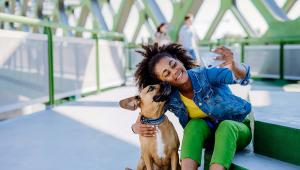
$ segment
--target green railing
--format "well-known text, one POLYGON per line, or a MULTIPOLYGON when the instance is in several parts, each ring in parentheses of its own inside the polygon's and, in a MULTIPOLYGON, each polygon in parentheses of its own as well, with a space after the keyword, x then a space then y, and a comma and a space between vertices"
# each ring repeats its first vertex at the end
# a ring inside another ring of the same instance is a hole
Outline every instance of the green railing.
MULTIPOLYGON (((81 27, 74 27, 66 25, 44 21, 38 19, 19 16, 2 13, 0 13, 0 21, 3 22, 17 23, 27 25, 29 26, 43 28, 44 30, 44 34, 46 34, 48 38, 47 40, 48 42, 48 55, 49 89, 49 102, 47 103, 50 107, 58 103, 59 103, 63 102, 59 100, 55 101, 55 92, 54 75, 53 54, 54 56, 53 47, 53 34, 52 29, 60 28, 61 29, 70 31, 69 30, 77 32, 87 32, 92 34, 93 35, 92 39, 94 39, 96 44, 96 73, 97 89, 96 93, 97 92, 104 89, 100 89, 100 85, 99 74, 100 70, 99 61, 99 39, 102 39, 116 41, 125 41, 124 35, 120 33, 114 32, 107 32, 99 30, 92 29, 88 29, 81 27)), ((90 94, 96 92, 90 92, 86 94, 81 94, 84 95, 90 94)))

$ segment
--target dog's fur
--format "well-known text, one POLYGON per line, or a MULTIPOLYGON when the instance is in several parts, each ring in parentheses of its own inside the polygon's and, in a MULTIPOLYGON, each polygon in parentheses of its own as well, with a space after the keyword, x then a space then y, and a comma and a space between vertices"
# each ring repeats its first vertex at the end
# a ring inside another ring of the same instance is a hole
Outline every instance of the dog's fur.
MULTIPOLYGON (((154 169, 165 170, 176 170, 180 169, 178 153, 179 141, 177 133, 172 123, 166 117, 163 122, 158 125, 156 136, 152 137, 147 137, 139 136, 141 148, 141 157, 139 161, 137 166, 137 170, 141 170, 145 169, 150 170, 154 169)), ((158 84, 156 85, 150 85, 141 90, 140 94, 120 101, 120 107, 131 110, 135 110, 139 107, 141 110, 141 115, 147 118, 156 119, 160 117, 164 112, 164 105, 168 96, 171 91, 170 87, 166 88, 163 84, 158 84)))

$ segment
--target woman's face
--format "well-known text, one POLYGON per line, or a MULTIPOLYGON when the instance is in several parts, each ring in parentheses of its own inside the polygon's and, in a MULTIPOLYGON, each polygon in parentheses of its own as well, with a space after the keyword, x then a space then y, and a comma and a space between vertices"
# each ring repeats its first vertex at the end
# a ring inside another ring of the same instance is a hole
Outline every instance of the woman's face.
POLYGON ((180 86, 187 82, 189 78, 187 74, 187 72, 184 66, 180 61, 173 58, 169 57, 166 56, 161 59, 155 64, 154 69, 155 74, 158 78, 159 80, 168 82, 170 84, 173 86, 180 86))

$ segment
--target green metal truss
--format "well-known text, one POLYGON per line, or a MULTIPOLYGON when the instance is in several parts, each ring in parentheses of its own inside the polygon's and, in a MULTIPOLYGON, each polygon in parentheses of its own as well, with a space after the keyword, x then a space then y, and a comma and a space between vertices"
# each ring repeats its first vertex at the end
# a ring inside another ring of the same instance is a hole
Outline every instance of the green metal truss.
POLYGON ((121 4, 120 5, 119 9, 117 13, 114 17, 113 24, 113 31, 122 32, 124 28, 128 17, 132 6, 134 4, 134 0, 122 0, 121 4))
MULTIPOLYGON (((166 22, 166 18, 157 4, 157 0, 121 0, 119 10, 112 13, 113 23, 112 28, 109 30, 102 14, 102 8, 104 4, 112 5, 110 0, 78 0, 81 3, 65 7, 65 0, 38 0, 33 4, 34 14, 35 18, 45 19, 50 18, 50 22, 54 22, 60 24, 69 25, 69 18, 75 8, 80 8, 80 14, 77 18, 76 26, 81 27, 85 27, 89 15, 92 15, 93 29, 99 30, 123 32, 126 22, 130 22, 128 19, 130 11, 134 5, 142 4, 143 7, 138 8, 139 10, 138 23, 133 38, 133 43, 135 42, 143 24, 149 25, 149 19, 153 22, 155 27, 159 25, 162 22, 166 22), (54 3, 54 9, 51 16, 43 16, 43 2, 50 2, 54 3)), ((252 0, 250 1, 262 16, 268 25, 268 29, 264 35, 260 38, 273 37, 284 37, 299 36, 299 31, 288 31, 292 29, 298 29, 300 23, 299 18, 294 20, 290 20, 287 18, 287 14, 297 1, 295 0, 287 0, 281 9, 274 0, 265 1, 263 0, 252 0)), ((236 0, 222 0, 216 16, 211 23, 208 30, 201 41, 210 41, 212 37, 227 11, 231 11, 249 38, 258 38, 255 32, 236 4, 236 0)), ((196 15, 204 1, 205 0, 180 0, 170 0, 173 6, 173 16, 170 22, 171 29, 169 33, 173 41, 177 40, 178 33, 184 21, 184 16, 188 13, 196 15)), ((0 12, 8 11, 11 14, 15 14, 17 15, 15 10, 16 2, 20 3, 22 7, 18 14, 19 15, 26 16, 31 4, 32 0, 0 0, 0 12), (5 3, 9 3, 9 8, 5 7, 5 3)), ((76 32, 75 35, 71 32, 66 30, 63 35, 74 36, 81 36, 82 32, 76 32)), ((21 30, 26 29, 26 25, 21 24, 21 28, 15 28, 21 30)), ((153 27, 147 26, 148 30, 154 33, 153 27)), ((33 29, 34 33, 41 30, 33 29)), ((55 31, 56 30, 52 30, 54 35, 55 31)))
POLYGON ((283 9, 287 14, 296 2, 298 0, 287 0, 283 7, 283 9))
POLYGON ((176 41, 180 28, 184 22, 184 17, 185 17, 187 13, 192 13, 190 14, 196 15, 203 2, 203 0, 199 0, 195 1, 191 0, 184 0, 186 1, 173 2, 173 13, 177 15, 171 19, 171 25, 173 28, 170 32, 171 37, 173 41, 176 41))

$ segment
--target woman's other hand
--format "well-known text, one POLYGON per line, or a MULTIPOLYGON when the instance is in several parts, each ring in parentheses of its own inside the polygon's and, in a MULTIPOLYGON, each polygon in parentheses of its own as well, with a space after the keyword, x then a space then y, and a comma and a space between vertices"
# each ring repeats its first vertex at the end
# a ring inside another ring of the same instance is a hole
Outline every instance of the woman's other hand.
POLYGON ((234 74, 234 76, 238 79, 243 79, 245 77, 246 73, 246 69, 239 63, 235 63, 233 53, 230 49, 223 46, 219 46, 212 51, 221 55, 221 56, 216 57, 216 60, 222 60, 225 62, 219 66, 222 67, 226 67, 230 69, 234 74))
POLYGON ((225 62, 219 66, 221 67, 225 67, 225 66, 231 70, 233 70, 235 65, 233 53, 231 50, 223 46, 218 46, 220 47, 216 47, 213 51, 214 52, 221 55, 221 56, 216 57, 216 60, 221 60, 225 62))
POLYGON ((135 123, 131 126, 132 130, 135 134, 138 134, 144 137, 151 137, 155 136, 155 135, 157 131, 155 126, 153 125, 142 124, 141 121, 141 114, 140 114, 137 119, 135 123))

